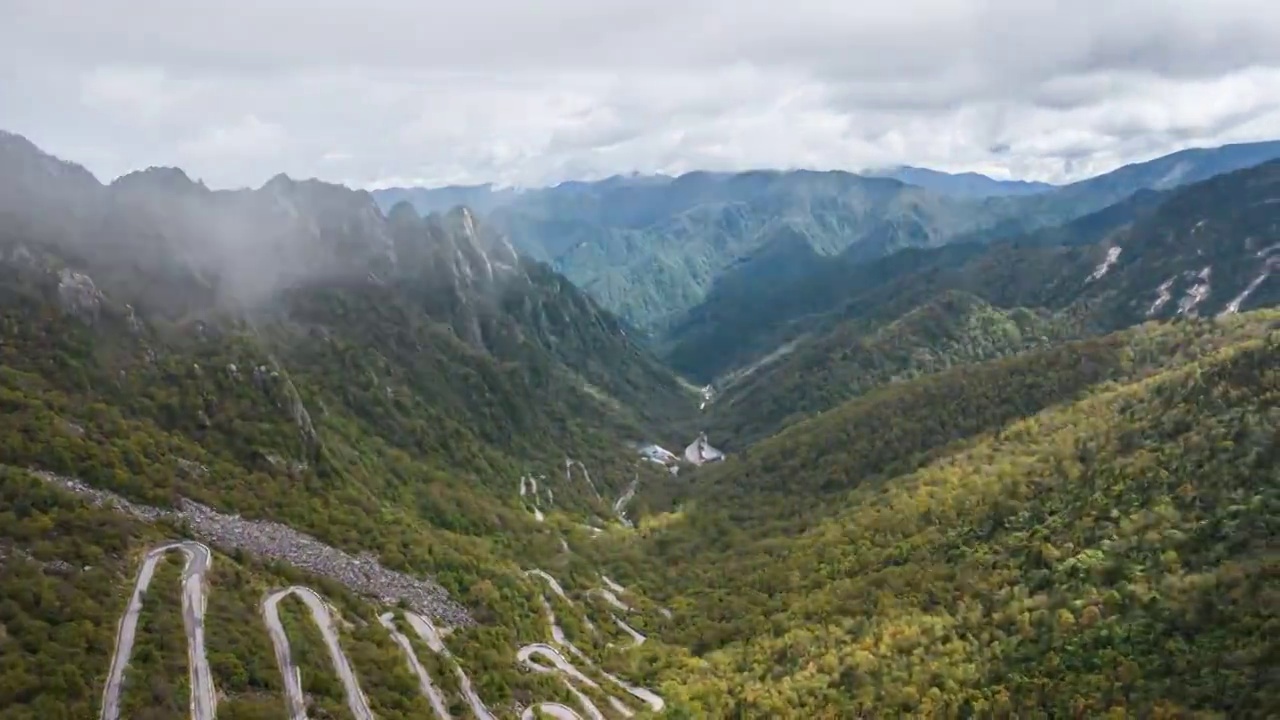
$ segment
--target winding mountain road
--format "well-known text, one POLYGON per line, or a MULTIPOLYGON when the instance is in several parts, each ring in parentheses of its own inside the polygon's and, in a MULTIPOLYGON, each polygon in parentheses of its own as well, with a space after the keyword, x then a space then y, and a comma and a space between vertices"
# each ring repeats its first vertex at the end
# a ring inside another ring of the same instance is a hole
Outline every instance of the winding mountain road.
MULTIPOLYGON (((204 630, 208 583, 206 576, 213 563, 210 547, 192 540, 162 544, 147 552, 137 574, 132 594, 118 625, 114 651, 104 690, 100 720, 119 720, 125 676, 133 649, 142 604, 159 562, 167 552, 179 552, 186 556, 182 576, 182 605, 190 678, 190 717, 194 720, 216 720, 217 695, 207 657, 204 630)), ((322 635, 332 668, 343 686, 350 715, 355 720, 376 720, 350 661, 341 648, 335 613, 322 596, 306 586, 290 586, 264 597, 260 607, 283 680, 289 720, 307 720, 306 699, 302 688, 301 671, 293 661, 290 642, 279 615, 279 602, 292 595, 302 601, 322 635)), ((600 682, 589 677, 561 654, 562 650, 658 712, 666 703, 652 691, 632 686, 602 669, 567 639, 544 592, 539 594, 555 644, 533 643, 518 649, 517 661, 534 672, 558 674, 591 720, 606 720, 602 712, 578 686, 585 686, 604 692, 600 682)), ((432 651, 453 666, 472 716, 479 720, 495 720, 464 671, 451 654, 434 624, 425 615, 405 610, 404 620, 432 651)), ((434 714, 442 720, 451 720, 446 697, 419 660, 409 639, 396 626, 393 612, 383 612, 378 620, 402 652, 434 714)), ((585 720, 581 714, 560 702, 541 702, 522 710, 521 719, 532 719, 538 711, 557 720, 585 720)), ((626 590, 602 574, 606 589, 592 589, 615 609, 625 612, 632 610, 618 595, 626 590)), ((527 571, 527 575, 541 578, 566 605, 575 605, 552 575, 537 569, 527 571)), ((629 718, 635 713, 615 696, 604 694, 614 712, 629 718)), ((646 637, 613 615, 613 621, 639 645, 646 637)), ((520 479, 522 498, 532 491, 537 502, 537 483, 532 477, 520 479)), ((581 621, 593 633, 600 632, 585 615, 581 621)), ((590 485, 586 469, 578 463, 590 485)))
POLYGON ((474 689, 469 678, 448 650, 434 625, 426 617, 413 613, 405 613, 406 619, 414 630, 428 645, 431 650, 451 662, 458 677, 461 690, 473 714, 479 720, 496 720, 474 689))
MULTIPOLYGON (((538 569, 528 570, 527 575, 539 577, 548 583, 554 593, 567 604, 573 604, 560 585, 550 574, 538 569)), ((563 644, 568 642, 564 638, 563 632, 556 621, 554 613, 544 597, 542 599, 552 627, 554 637, 556 641, 563 644)), ((594 624, 584 616, 583 623, 593 634, 598 632, 594 624)))
MULTIPOLYGON (((517 660, 533 672, 559 672, 566 685, 579 701, 592 720, 604 720, 604 717, 590 699, 573 686, 572 680, 600 690, 600 685, 580 671, 551 644, 543 643, 534 643, 523 646, 517 653, 517 660), (545 659, 550 665, 534 662, 535 658, 545 659)), ((656 712, 661 712, 665 707, 665 701, 650 690, 632 685, 598 667, 589 657, 569 641, 559 624, 553 608, 544 595, 539 596, 550 626, 554 643, 567 651, 625 691, 643 702, 656 712)), ((527 571, 527 575, 541 577, 563 601, 570 602, 563 589, 555 579, 543 570, 535 569, 527 571)), ((614 587, 623 592, 622 586, 600 576, 611 589, 593 591, 613 600, 609 603, 628 608, 612 591, 614 587)), ((632 636, 635 646, 644 643, 644 636, 628 626, 615 616, 615 622, 632 636)), ((629 717, 633 714, 623 703, 613 696, 608 696, 609 704, 619 713, 629 717)), ((584 618, 590 628, 595 628, 584 618)))
POLYGON ((610 605, 614 608, 623 612, 630 612, 631 608, 618 597, 615 592, 609 589, 595 589, 588 591, 588 595, 593 595, 601 597, 610 605))
MULTIPOLYGON (((535 720, 538 712, 544 713, 555 720, 582 720, 582 717, 574 710, 560 703, 550 702, 543 702, 528 707, 521 713, 521 720, 535 720)), ((573 692, 577 693, 576 688, 573 692)))
POLYGON ((428 700, 439 720, 451 720, 451 716, 448 711, 448 705, 442 692, 434 684, 425 668, 421 663, 408 638, 398 631, 394 622, 394 613, 387 612, 382 614, 379 618, 380 623, 388 630, 393 640, 401 649, 405 655, 410 668, 418 679, 420 691, 428 700))
POLYGON ((572 476, 571 471, 574 464, 580 469, 582 474, 588 485, 597 499, 602 499, 598 490, 591 478, 589 472, 583 463, 566 457, 565 464, 566 482, 572 484, 572 476))
MULTIPOLYGON (((553 647, 543 643, 535 643, 522 647, 517 653, 517 660, 529 670, 539 673, 560 673, 565 686, 592 720, 606 720, 604 716, 588 696, 580 691, 569 678, 573 679, 592 688, 599 689, 599 684, 580 672, 553 647), (535 658, 543 658, 549 662, 549 666, 534 661, 535 658)), ((547 711, 549 705, 558 706, 570 714, 556 714, 556 709, 547 712, 555 717, 570 720, 581 720, 581 716, 572 710, 558 703, 545 703, 531 706, 522 714, 522 720, 534 717, 534 709, 547 711)))
POLYGON ((633 641, 633 646, 638 646, 642 644, 647 640, 648 637, 636 630, 616 616, 612 617, 618 627, 629 635, 630 635, 633 641))
POLYGON ((329 653, 332 666, 343 686, 351 714, 358 720, 374 720, 374 716, 356 678, 348 659, 341 649, 334 621, 328 606, 316 592, 303 586, 291 586, 268 596, 262 603, 262 614, 271 638, 280 671, 284 680, 290 720, 306 720, 306 704, 301 684, 300 670, 293 662, 288 638, 279 618, 279 601, 290 595, 297 597, 307 605, 311 617, 320 630, 329 653))
POLYGON ((205 574, 212 565, 211 551, 202 543, 187 541, 171 543, 157 547, 148 552, 138 572, 130 602, 118 625, 114 651, 104 691, 100 719, 105 720, 119 720, 123 681, 131 655, 143 599, 153 577, 157 564, 164 554, 175 550, 184 554, 186 558, 183 574, 182 610, 187 643, 190 684, 190 715, 193 720, 214 720, 216 713, 216 693, 206 655, 204 639, 204 616, 207 604, 205 574))
MULTIPOLYGON (((118 627, 115 649, 103 698, 102 720, 118 720, 124 676, 132 650, 143 600, 161 557, 174 550, 185 554, 182 607, 187 637, 192 720, 215 720, 217 697, 207 659, 204 637, 204 618, 207 600, 205 575, 213 562, 210 549, 199 542, 173 542, 150 550, 139 569, 132 596, 118 627)), ((344 688, 349 711, 356 720, 376 720, 349 660, 341 648, 335 615, 320 594, 305 586, 292 586, 267 595, 260 607, 284 682, 289 720, 307 720, 306 701, 302 688, 301 671, 293 661, 290 643, 279 614, 279 602, 292 595, 303 602, 321 633, 333 669, 344 688)), ((552 644, 534 643, 518 649, 517 661, 534 672, 559 674, 590 720, 605 720, 604 714, 576 685, 602 690, 600 684, 582 672, 552 644)), ((404 618, 429 649, 452 664, 471 714, 478 720, 497 720, 476 692, 466 673, 451 655, 434 623, 420 614, 405 611, 404 618)), ((408 638, 397 629, 392 612, 380 614, 379 621, 403 653, 432 709, 441 720, 452 720, 446 699, 416 655, 408 638)), ((657 711, 664 707, 663 700, 649 690, 634 687, 600 668, 567 639, 545 594, 539 594, 555 644, 657 711)), ((558 720, 583 720, 583 716, 561 702, 534 703, 522 712, 522 720, 541 712, 558 720)), ((601 575, 609 589, 594 590, 616 608, 630 608, 615 595, 624 588, 601 575)), ((526 574, 541 578, 564 603, 573 604, 559 583, 549 573, 534 569, 526 574)), ((635 713, 614 696, 605 696, 613 710, 627 718, 635 713)), ((614 616, 614 621, 640 645, 644 637, 614 616)), ((594 631, 594 626, 584 617, 584 623, 594 631)))
POLYGON ((544 522, 545 517, 539 506, 539 502, 538 487, 536 479, 531 476, 521 476, 519 492, 522 503, 524 502, 526 495, 531 493, 533 497, 532 504, 528 506, 532 511, 537 522, 544 522))
POLYGON ((633 499, 637 491, 639 483, 639 475, 637 471, 635 476, 625 491, 615 502, 613 508, 615 515, 623 525, 629 528, 635 527, 626 514, 626 508, 633 499))

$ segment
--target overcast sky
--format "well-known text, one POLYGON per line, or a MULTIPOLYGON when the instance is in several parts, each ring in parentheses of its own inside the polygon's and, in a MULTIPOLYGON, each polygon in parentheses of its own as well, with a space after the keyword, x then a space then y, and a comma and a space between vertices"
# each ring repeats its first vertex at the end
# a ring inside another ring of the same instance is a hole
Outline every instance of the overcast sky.
POLYGON ((795 167, 856 169, 900 163, 1051 181, 1075 179, 1188 146, 1280 137, 1280 2, 1269 0, 473 0, 0 0, 0 128, 19 132, 53 153, 82 163, 105 180, 148 165, 178 165, 215 187, 256 186, 280 171, 363 186, 486 182, 533 185, 626 172, 795 167))

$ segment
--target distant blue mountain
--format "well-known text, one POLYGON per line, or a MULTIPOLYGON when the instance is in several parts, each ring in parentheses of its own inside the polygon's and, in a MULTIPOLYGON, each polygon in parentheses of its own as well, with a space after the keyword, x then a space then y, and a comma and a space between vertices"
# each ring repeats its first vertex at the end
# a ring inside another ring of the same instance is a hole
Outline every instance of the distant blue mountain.
POLYGON ((509 188, 496 189, 491 183, 476 185, 457 185, 432 188, 414 187, 407 188, 397 187, 376 190, 371 193, 384 213, 402 201, 408 203, 423 216, 435 212, 446 212, 454 207, 463 206, 485 215, 496 208, 511 202, 518 196, 520 191, 509 188))
POLYGON ((1018 180, 1002 181, 974 172, 953 174, 920 167, 900 166, 895 168, 868 171, 863 174, 870 176, 891 178, 941 194, 974 198, 1027 195, 1053 190, 1056 186, 1045 183, 1018 180))

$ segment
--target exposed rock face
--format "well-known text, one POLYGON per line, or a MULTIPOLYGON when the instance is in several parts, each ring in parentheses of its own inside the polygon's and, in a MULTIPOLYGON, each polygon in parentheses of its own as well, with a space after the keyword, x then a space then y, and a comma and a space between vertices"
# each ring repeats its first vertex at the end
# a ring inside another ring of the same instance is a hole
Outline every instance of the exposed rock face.
POLYGON ((40 479, 87 498, 93 505, 110 506, 145 522, 168 521, 185 524, 198 539, 226 550, 241 550, 261 557, 286 563, 301 570, 337 581, 353 591, 389 605, 404 601, 415 611, 428 615, 443 623, 458 626, 475 624, 466 609, 449 598, 447 591, 432 581, 413 577, 384 567, 370 554, 353 555, 327 545, 308 535, 276 522, 248 520, 236 515, 228 515, 190 500, 180 500, 178 509, 166 509, 133 503, 113 493, 93 488, 76 479, 43 472, 35 472, 40 479))
MULTIPOLYGON (((303 438, 309 447, 314 447, 320 442, 310 415, 306 408, 296 387, 287 376, 283 376, 285 380, 284 387, 289 405, 289 411, 303 438)), ((273 378, 281 377, 279 365, 273 357, 272 362, 275 369, 272 373, 273 378)))
POLYGON ((103 296, 90 277, 86 274, 64 268, 59 273, 58 296, 64 310, 88 322, 93 322, 97 320, 102 304, 103 296))

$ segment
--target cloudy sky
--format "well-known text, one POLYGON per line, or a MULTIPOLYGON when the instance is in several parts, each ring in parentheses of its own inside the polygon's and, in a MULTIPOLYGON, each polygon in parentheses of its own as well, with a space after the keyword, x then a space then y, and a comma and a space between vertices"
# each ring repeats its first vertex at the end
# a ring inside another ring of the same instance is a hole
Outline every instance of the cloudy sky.
POLYGON ((532 185, 618 173, 761 167, 861 168, 900 163, 1051 181, 1074 179, 1190 146, 1280 137, 1280 2, 1272 0, 286 0, 0 0, 0 128, 22 133, 51 152, 84 164, 104 179, 147 165, 178 165, 215 187, 258 185, 277 172, 368 186, 486 182, 532 185))

